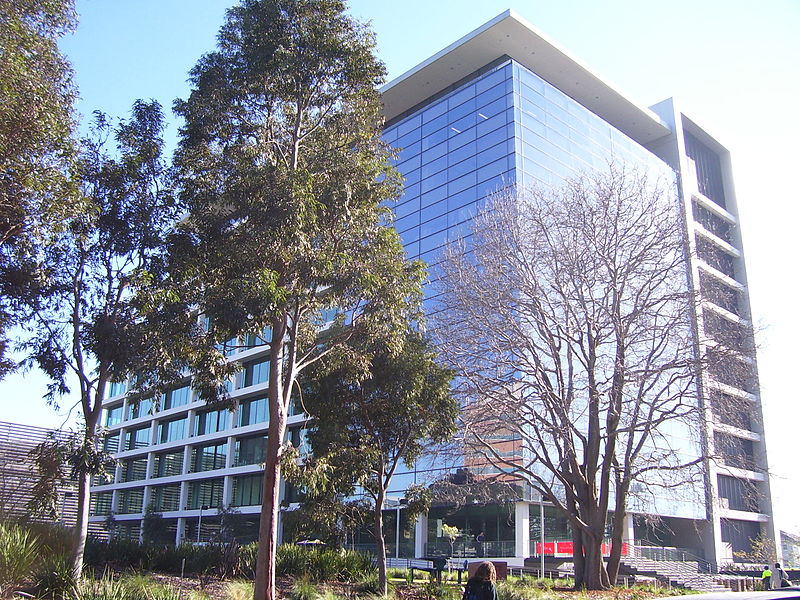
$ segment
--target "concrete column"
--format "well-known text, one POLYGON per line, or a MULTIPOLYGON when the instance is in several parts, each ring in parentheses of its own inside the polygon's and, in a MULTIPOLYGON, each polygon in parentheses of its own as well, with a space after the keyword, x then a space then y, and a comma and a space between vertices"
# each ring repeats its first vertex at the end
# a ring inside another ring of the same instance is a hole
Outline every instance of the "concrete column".
POLYGON ((283 543, 284 536, 283 535, 283 511, 279 509, 277 517, 277 534, 276 547, 279 546, 283 543))
POLYGON ((191 467, 192 447, 189 443, 183 448, 184 452, 182 472, 184 474, 190 473, 191 467))
MULTIPOLYGON (((235 439, 232 435, 227 438, 227 452, 226 459, 225 468, 228 469, 234 466, 235 439)), ((233 414, 234 418, 236 417, 238 412, 238 407, 237 412, 233 414)))
POLYGON ((634 516, 630 513, 625 513, 623 521, 623 543, 627 544, 632 547, 634 545, 635 541, 634 516))
POLYGON ((183 517, 179 517, 177 520, 176 536, 175 541, 175 545, 178 546, 184 541, 186 528, 186 519, 183 517))
POLYGON ((428 517, 426 513, 425 515, 418 515, 415 527, 415 544, 414 557, 421 557, 425 556, 425 547, 427 543, 428 523, 428 517))
POLYGON ((530 527, 529 523, 530 517, 530 510, 528 502, 517 502, 515 505, 515 558, 524 559, 530 556, 530 527))
POLYGON ((230 507, 232 500, 232 496, 233 476, 229 475, 223 477, 222 507, 230 507))
POLYGON ((148 453, 145 479, 151 479, 154 475, 155 453, 151 452, 148 453))
POLYGON ((180 483, 179 508, 179 510, 187 510, 188 498, 189 483, 185 481, 180 483))

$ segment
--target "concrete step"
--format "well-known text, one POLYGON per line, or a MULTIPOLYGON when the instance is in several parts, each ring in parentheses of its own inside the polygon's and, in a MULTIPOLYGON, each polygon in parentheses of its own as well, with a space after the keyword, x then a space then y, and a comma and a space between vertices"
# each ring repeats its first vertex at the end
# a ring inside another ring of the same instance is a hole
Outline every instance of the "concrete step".
POLYGON ((699 572, 699 564, 692 562, 683 563, 674 561, 657 561, 641 557, 623 557, 620 562, 621 567, 634 573, 655 577, 663 581, 668 581, 672 585, 698 591, 728 591, 727 587, 714 581, 713 576, 699 572))

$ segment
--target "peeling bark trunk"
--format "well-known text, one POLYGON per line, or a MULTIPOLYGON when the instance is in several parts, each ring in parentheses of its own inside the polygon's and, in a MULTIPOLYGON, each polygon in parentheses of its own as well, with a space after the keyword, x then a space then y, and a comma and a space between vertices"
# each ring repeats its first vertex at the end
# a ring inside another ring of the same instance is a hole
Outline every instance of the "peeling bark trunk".
MULTIPOLYGON (((275 600, 275 560, 279 506, 280 476, 280 450, 285 429, 286 420, 285 415, 276 415, 270 421, 266 446, 266 461, 262 491, 262 508, 259 529, 259 541, 256 566, 256 577, 254 585, 254 600, 275 600)), ((278 407, 279 414, 284 412, 278 407)))
POLYGON ((270 356, 270 366, 268 395, 269 401, 269 420, 265 459, 265 468, 262 491, 262 504, 259 527, 259 541, 256 565, 256 576, 254 584, 254 600, 275 600, 275 558, 277 546, 278 520, 280 504, 280 495, 281 457, 283 441, 286 430, 288 407, 283 379, 284 375, 284 339, 287 327, 285 321, 273 322, 270 356))
POLYGON ((80 474, 78 482, 77 501, 77 512, 76 521, 73 532, 73 544, 71 560, 72 566, 72 574, 75 581, 79 580, 82 574, 84 552, 88 531, 88 522, 90 502, 90 491, 91 475, 87 473, 80 474))
POLYGON ((377 495, 374 512, 375 523, 374 530, 374 535, 376 543, 377 563, 380 590, 381 595, 386 596, 388 589, 388 584, 386 564, 386 548, 383 529, 382 509, 385 495, 385 491, 381 489, 377 495))

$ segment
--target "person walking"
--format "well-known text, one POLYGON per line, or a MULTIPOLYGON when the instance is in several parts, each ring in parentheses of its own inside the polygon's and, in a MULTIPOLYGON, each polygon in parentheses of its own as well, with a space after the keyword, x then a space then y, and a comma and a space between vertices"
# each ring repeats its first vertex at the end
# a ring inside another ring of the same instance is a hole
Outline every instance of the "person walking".
POLYGON ((492 562, 488 561, 484 561, 478 567, 473 577, 468 580, 461 600, 498 600, 498 596, 496 586, 496 569, 492 562))
POLYGON ((762 583, 762 589, 765 591, 770 590, 772 585, 771 580, 772 572, 769 567, 769 565, 765 565, 761 575, 762 583))
POLYGON ((789 581, 786 573, 781 567, 780 563, 776 562, 772 570, 771 575, 771 581, 772 589, 778 589, 782 587, 787 587, 791 585, 789 581))
POLYGON ((484 547, 485 535, 482 529, 475 539, 476 543, 476 552, 479 557, 485 557, 484 547))

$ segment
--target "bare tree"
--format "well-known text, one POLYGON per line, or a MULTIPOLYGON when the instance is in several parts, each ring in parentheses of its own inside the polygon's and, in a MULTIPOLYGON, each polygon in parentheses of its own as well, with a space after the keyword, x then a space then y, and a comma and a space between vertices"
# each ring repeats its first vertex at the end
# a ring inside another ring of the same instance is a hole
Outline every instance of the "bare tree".
POLYGON ((694 333, 697 306, 689 284, 684 224, 673 182, 652 180, 645 174, 612 166, 607 172, 581 176, 556 189, 512 190, 500 193, 476 219, 473 237, 447 251, 439 281, 441 310, 433 323, 444 356, 456 371, 458 393, 464 403, 463 428, 467 464, 488 466, 502 478, 520 477, 565 514, 572 525, 576 586, 599 590, 616 579, 623 539, 623 520, 633 483, 678 487, 702 477, 703 452, 700 437, 702 413, 698 382, 702 359, 694 333), (601 551, 609 513, 613 512, 611 558, 605 567, 601 551))

